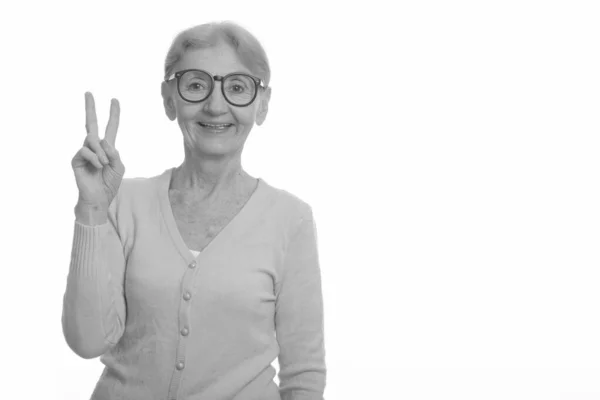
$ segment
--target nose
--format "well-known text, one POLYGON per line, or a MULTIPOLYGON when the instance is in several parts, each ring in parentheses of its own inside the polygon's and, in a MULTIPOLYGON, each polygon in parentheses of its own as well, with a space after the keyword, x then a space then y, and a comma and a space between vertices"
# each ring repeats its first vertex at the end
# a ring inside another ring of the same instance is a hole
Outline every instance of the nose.
POLYGON ((205 105, 204 110, 212 114, 218 115, 226 113, 228 109, 228 104, 223 95, 221 88, 222 82, 216 81, 215 86, 211 94, 205 101, 205 105))

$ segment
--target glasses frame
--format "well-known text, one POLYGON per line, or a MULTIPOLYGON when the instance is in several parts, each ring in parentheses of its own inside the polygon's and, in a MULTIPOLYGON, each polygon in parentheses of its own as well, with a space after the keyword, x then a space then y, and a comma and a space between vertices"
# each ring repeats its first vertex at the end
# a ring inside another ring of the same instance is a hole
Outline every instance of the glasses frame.
POLYGON ((221 92, 225 100, 231 105, 237 107, 246 107, 253 103, 257 96, 259 88, 266 89, 266 86, 263 80, 257 77, 244 73, 236 72, 228 74, 224 76, 218 75, 212 75, 206 71, 198 69, 186 69, 174 73, 164 79, 167 83, 176 78, 178 93, 183 100, 189 103, 200 103, 208 99, 213 92, 217 81, 221 81, 221 92), (180 81, 182 76, 188 71, 198 71, 207 74, 211 79, 211 87, 209 92, 206 97, 200 100, 190 101, 183 96, 180 89, 180 81), (223 81, 233 75, 242 75, 251 78, 255 84, 255 92, 253 98, 248 103, 241 105, 232 103, 226 96, 224 88, 223 81))

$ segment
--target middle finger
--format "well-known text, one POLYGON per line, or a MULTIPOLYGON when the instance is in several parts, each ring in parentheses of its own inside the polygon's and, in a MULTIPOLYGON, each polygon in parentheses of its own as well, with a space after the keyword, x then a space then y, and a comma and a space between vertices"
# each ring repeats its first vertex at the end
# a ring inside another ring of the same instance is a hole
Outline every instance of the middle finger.
POLYGON ((111 99, 110 117, 106 129, 104 138, 110 145, 115 146, 116 137, 119 125, 120 113, 120 107, 119 103, 117 99, 111 99))

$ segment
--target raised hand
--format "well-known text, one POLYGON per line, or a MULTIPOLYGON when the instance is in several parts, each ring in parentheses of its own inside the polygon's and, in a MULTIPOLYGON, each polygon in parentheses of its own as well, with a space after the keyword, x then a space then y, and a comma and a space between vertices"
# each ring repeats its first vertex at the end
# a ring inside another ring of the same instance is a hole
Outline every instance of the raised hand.
POLYGON ((119 102, 115 99, 111 100, 110 116, 106 129, 104 139, 100 140, 98 134, 98 127, 94 99, 91 93, 87 92, 85 96, 86 124, 87 135, 82 146, 74 156, 71 163, 73 168, 79 193, 78 205, 83 205, 107 210, 118 191, 125 172, 125 168, 115 147, 115 142, 119 124, 120 112, 119 102))

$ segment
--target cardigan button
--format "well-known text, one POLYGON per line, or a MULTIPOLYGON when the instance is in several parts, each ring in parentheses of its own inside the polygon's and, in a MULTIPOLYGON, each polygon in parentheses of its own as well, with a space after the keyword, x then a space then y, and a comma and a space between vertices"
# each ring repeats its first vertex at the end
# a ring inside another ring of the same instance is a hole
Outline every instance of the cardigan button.
POLYGON ((196 261, 192 261, 189 265, 189 268, 193 268, 192 269, 196 267, 197 263, 196 265, 196 261))
POLYGON ((181 331, 181 335, 186 336, 189 334, 189 330, 187 328, 183 328, 181 331))
POLYGON ((184 300, 188 301, 189 300, 191 299, 191 294, 190 292, 186 292, 183 296, 184 300))
POLYGON ((177 370, 183 370, 185 366, 186 365, 182 362, 178 362, 176 366, 177 370))

